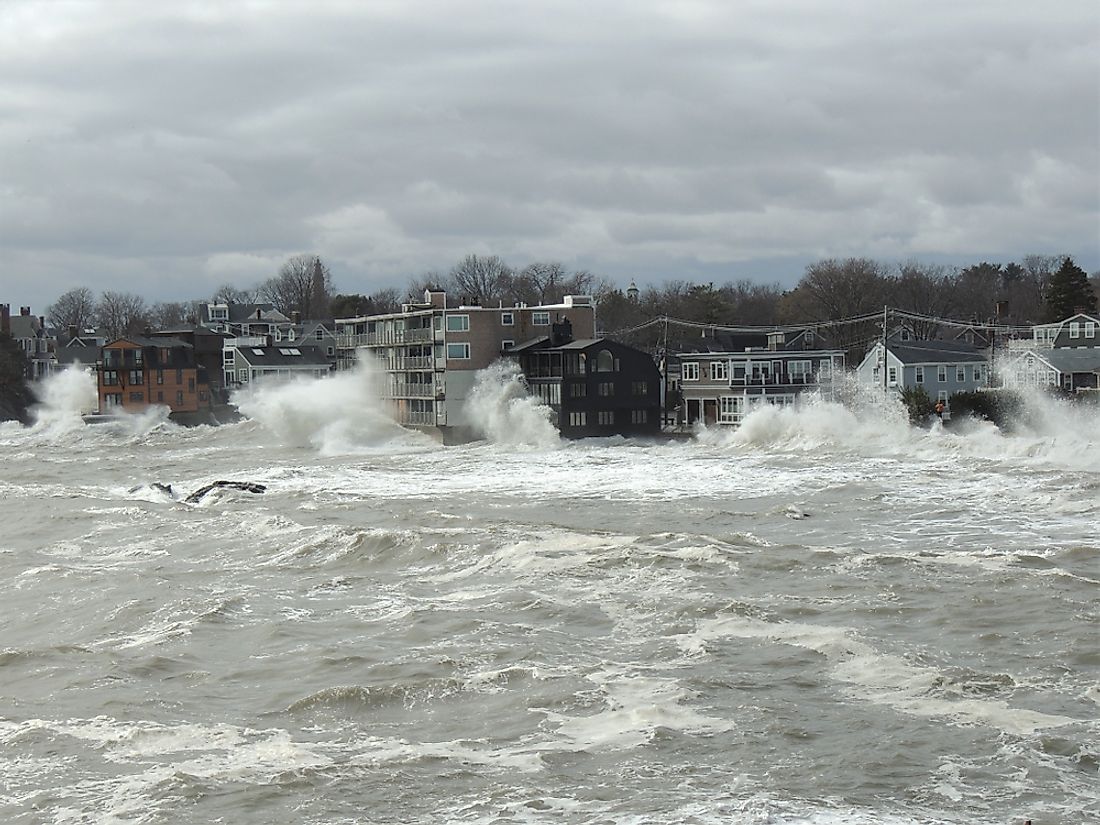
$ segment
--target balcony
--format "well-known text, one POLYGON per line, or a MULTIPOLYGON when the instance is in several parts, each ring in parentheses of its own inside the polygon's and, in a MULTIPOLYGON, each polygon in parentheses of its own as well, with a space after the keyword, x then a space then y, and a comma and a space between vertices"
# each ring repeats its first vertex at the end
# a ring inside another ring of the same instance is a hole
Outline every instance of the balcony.
POLYGON ((431 411, 405 411, 398 413, 397 417, 398 423, 409 425, 432 426, 436 425, 436 420, 435 413, 431 411))
POLYGON ((433 398, 436 394, 435 384, 429 383, 405 383, 401 382, 391 386, 386 393, 386 397, 391 398, 433 398))

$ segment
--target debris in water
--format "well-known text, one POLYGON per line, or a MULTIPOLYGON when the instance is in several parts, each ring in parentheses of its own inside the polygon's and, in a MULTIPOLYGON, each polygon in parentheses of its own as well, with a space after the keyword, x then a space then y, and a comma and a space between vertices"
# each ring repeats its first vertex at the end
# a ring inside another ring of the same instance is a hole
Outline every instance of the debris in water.
POLYGON ((259 483, 219 480, 203 487, 192 493, 184 499, 185 503, 197 503, 208 493, 217 488, 226 488, 235 489, 258 494, 266 492, 266 486, 259 483))

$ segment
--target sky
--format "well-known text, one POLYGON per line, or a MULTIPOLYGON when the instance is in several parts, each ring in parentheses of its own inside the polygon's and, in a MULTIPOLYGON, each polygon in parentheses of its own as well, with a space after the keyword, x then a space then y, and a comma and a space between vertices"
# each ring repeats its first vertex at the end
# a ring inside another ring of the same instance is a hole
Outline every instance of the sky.
POLYGON ((0 302, 42 308, 72 286, 137 292, 151 301, 208 298, 221 284, 255 287, 295 253, 319 254, 330 265, 338 291, 366 293, 450 268, 468 253, 498 255, 515 266, 550 259, 625 284, 749 279, 791 287, 814 259, 855 256, 964 265, 982 260, 1008 262, 1029 253, 1073 255, 1089 273, 1100 269, 1100 6, 1093 0, 1048 2, 929 0, 687 0, 455 2, 364 0, 345 2, 79 2, 0 0, 0 302))

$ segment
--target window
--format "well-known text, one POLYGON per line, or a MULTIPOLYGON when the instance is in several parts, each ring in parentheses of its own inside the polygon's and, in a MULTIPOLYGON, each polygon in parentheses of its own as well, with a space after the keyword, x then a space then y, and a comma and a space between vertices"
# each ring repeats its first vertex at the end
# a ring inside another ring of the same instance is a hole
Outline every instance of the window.
POLYGON ((144 392, 131 392, 129 395, 129 400, 132 402, 144 402, 144 392))
POLYGON ((600 396, 609 397, 614 395, 614 382, 603 382, 598 384, 598 393, 600 396))
POLYGON ((955 378, 956 382, 961 383, 965 381, 965 367, 959 364, 956 368, 956 373, 955 378))
POLYGON ((470 359, 470 347, 469 343, 447 343, 447 359, 470 359))
POLYGON ((724 423, 736 423, 741 412, 743 398, 735 396, 723 396, 719 398, 719 422, 724 423))
POLYGON ((648 417, 648 411, 644 409, 640 410, 631 410, 631 424, 643 424, 647 423, 648 417))
POLYGON ((536 326, 545 326, 550 324, 550 313, 547 311, 537 311, 532 313, 532 324, 536 326))
POLYGON ((132 385, 139 384, 143 384, 144 382, 143 372, 140 370, 129 370, 129 383, 132 385))
POLYGON ((200 391, 199 394, 199 400, 203 402, 207 401, 207 393, 204 391, 200 391))
POLYGON ((324 329, 319 327, 315 332, 315 340, 323 340, 324 334, 324 329))
POLYGON ((941 390, 937 392, 937 401, 946 403, 948 399, 948 395, 947 391, 941 390))
POLYGON ((182 391, 177 391, 176 396, 176 401, 177 405, 182 405, 184 402, 184 395, 182 391))
POLYGON ((613 425, 615 422, 614 411, 606 410, 598 412, 598 424, 606 426, 613 425))
POLYGON ((247 369, 240 369, 238 372, 238 381, 245 384, 249 379, 249 373, 247 369))
POLYGON ((188 378, 188 391, 193 393, 195 390, 195 378, 188 378))
POLYGON ((162 403, 164 400, 164 396, 163 391, 158 391, 157 394, 157 401, 162 403))
POLYGON ((918 384, 924 384, 924 370, 923 366, 917 366, 915 369, 915 382, 918 384))
POLYGON ((105 399, 106 405, 110 407, 115 406, 121 406, 123 397, 121 393, 114 393, 105 395, 105 399))
POLYGON ((947 369, 946 365, 939 365, 937 368, 937 381, 940 383, 946 383, 947 379, 947 369))
POLYGON ((504 339, 501 343, 501 349, 505 350, 509 349, 513 347, 515 342, 511 339, 504 339))
POLYGON ((897 366, 890 366, 888 369, 888 381, 890 385, 897 385, 897 366))
POLYGON ((688 362, 681 365, 681 379, 684 381, 699 381, 699 364, 696 362, 688 362))
POLYGON ((134 361, 135 365, 140 366, 143 364, 143 351, 139 349, 134 350, 134 361))
POLYGON ((1096 324, 1093 322, 1086 322, 1084 326, 1084 337, 1090 339, 1095 338, 1096 324))
POLYGON ((980 365, 972 365, 972 381, 981 381, 980 365))
POLYGON ((586 412, 571 412, 569 415, 569 425, 575 427, 587 426, 587 416, 586 412))
POLYGON ((501 326, 514 326, 514 312, 501 312, 501 326))
POLYGON ((795 360, 788 363, 788 374, 792 380, 806 382, 812 375, 812 361, 806 360, 795 360))
POLYGON ((611 372, 615 371, 616 364, 613 355, 609 350, 603 349, 598 352, 595 361, 595 372, 611 372))
POLYGON ((1069 325, 1069 337, 1075 339, 1080 337, 1081 325, 1079 322, 1071 322, 1069 325))
POLYGON ((446 329, 450 332, 463 332, 468 331, 470 327, 469 322, 469 315, 448 315, 446 318, 446 329))
POLYGON ((103 384, 106 386, 114 385, 118 384, 118 373, 114 370, 104 370, 103 375, 103 384))
POLYGON ((587 384, 580 382, 571 382, 570 387, 570 397, 577 398, 586 397, 587 393, 587 384))
POLYGON ((715 361, 710 364, 710 376, 712 381, 728 381, 728 362, 715 361))
POLYGON ((631 394, 634 396, 648 396, 648 382, 644 381, 633 381, 631 387, 631 394))

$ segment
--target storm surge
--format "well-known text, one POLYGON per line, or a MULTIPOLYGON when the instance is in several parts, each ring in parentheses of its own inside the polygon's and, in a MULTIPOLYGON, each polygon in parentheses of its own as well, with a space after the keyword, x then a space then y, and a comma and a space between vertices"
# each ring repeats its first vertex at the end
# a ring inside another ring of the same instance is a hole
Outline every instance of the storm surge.
POLYGON ((523 382, 519 368, 514 363, 499 361, 478 372, 472 392, 466 404, 466 414, 476 430, 488 440, 503 445, 522 445, 548 447, 559 444, 559 435, 551 420, 552 410, 538 398, 530 394, 523 382))
POLYGON ((827 452, 875 457, 903 456, 933 460, 955 457, 1010 461, 1075 470, 1093 470, 1100 461, 1100 406, 1084 402, 1075 402, 1039 393, 1027 395, 1018 413, 1001 428, 988 421, 963 416, 944 422, 932 416, 926 422, 910 423, 907 411, 898 399, 884 399, 876 393, 862 392, 841 403, 811 394, 788 406, 761 404, 753 407, 736 430, 713 427, 700 431, 699 442, 721 448, 743 450, 767 449, 796 452, 827 452))
POLYGON ((326 455, 349 453, 399 440, 417 440, 419 435, 399 426, 385 408, 380 391, 381 376, 367 361, 361 361, 351 370, 326 377, 259 383, 234 393, 232 399, 243 415, 256 421, 288 446, 311 447, 326 455))

